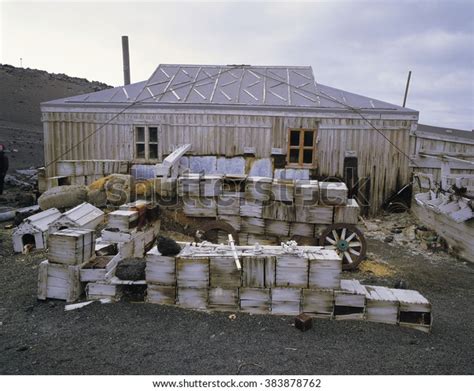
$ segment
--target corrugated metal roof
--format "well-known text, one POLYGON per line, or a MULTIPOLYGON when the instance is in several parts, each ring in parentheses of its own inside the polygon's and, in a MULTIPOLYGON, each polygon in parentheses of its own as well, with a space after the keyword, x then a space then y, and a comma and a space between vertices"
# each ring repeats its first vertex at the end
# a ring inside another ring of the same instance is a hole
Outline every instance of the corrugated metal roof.
POLYGON ((256 108, 315 109, 328 108, 347 109, 346 105, 359 109, 415 112, 410 109, 323 85, 316 82, 311 66, 261 66, 239 65, 192 65, 160 64, 148 80, 116 88, 48 102, 45 104, 91 104, 130 104, 135 102, 160 106, 189 107, 199 107, 208 106, 217 107, 256 108))
POLYGON ((470 140, 474 140, 474 131, 456 129, 450 128, 446 128, 428 125, 422 124, 417 124, 417 132, 424 132, 442 136, 452 136, 464 138, 470 140))

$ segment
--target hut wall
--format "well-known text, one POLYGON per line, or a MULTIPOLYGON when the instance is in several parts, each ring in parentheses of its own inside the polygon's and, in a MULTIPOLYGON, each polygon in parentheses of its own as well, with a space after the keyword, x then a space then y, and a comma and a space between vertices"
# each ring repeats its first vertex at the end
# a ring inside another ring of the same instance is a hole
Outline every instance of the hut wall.
MULTIPOLYGON (((203 113, 198 111, 166 112, 130 112, 118 115, 102 111, 86 112, 72 112, 47 111, 43 113, 45 137, 45 165, 56 160, 86 160, 93 159, 134 160, 134 126, 144 125, 157 126, 159 131, 159 160, 168 154, 178 145, 189 143, 193 146, 189 154, 195 155, 242 156, 246 147, 254 147, 256 158, 271 157, 272 148, 279 148, 286 152, 288 143, 288 128, 318 129, 317 142, 317 175, 324 177, 343 177, 344 159, 348 150, 354 153, 358 160, 358 176, 363 181, 370 177, 370 187, 367 187, 371 213, 375 214, 381 203, 409 180, 409 170, 408 159, 395 148, 380 134, 356 114, 346 113, 318 113, 302 116, 291 113, 241 113, 237 114, 203 113)), ((372 114, 366 116, 398 148, 408 153, 410 130, 418 115, 372 114)), ((47 169, 47 176, 55 176, 55 167, 53 163, 47 169)))

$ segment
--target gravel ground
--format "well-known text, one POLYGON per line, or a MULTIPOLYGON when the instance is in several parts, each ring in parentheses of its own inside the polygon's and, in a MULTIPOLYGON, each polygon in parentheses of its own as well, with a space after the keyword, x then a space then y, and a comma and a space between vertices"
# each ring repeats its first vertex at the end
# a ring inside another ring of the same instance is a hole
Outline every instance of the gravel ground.
POLYGON ((237 320, 229 320, 227 313, 206 313, 141 303, 93 304, 82 309, 66 312, 62 301, 36 301, 36 279, 37 265, 46 256, 38 252, 28 255, 12 255, 10 232, 0 228, 0 374, 238 374, 334 374, 474 374, 472 357, 474 328, 473 301, 473 265, 456 260, 449 255, 433 257, 413 254, 401 246, 389 246, 381 240, 369 239, 369 251, 393 271, 392 275, 381 277, 367 272, 347 273, 345 277, 391 286, 398 279, 406 280, 410 288, 419 290, 432 301, 434 309, 434 326, 431 334, 389 325, 352 321, 315 320, 312 330, 302 333, 292 326, 293 317, 237 315, 237 320))

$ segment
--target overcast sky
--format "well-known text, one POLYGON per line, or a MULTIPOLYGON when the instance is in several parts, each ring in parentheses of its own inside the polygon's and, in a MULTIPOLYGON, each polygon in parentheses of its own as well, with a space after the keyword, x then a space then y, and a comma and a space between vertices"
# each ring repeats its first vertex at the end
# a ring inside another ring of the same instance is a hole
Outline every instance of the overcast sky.
POLYGON ((420 111, 420 122, 434 125, 467 129, 474 129, 474 1, 361 1, 267 2, 138 2, 86 1, 80 2, 58 1, 21 3, 0 0, 0 63, 18 66, 22 57, 24 66, 101 81, 115 86, 123 83, 120 35, 128 35, 130 40, 132 83, 147 79, 159 63, 241 64, 266 65, 312 65, 317 82, 396 104, 402 104, 408 70, 413 71, 407 106, 420 111))

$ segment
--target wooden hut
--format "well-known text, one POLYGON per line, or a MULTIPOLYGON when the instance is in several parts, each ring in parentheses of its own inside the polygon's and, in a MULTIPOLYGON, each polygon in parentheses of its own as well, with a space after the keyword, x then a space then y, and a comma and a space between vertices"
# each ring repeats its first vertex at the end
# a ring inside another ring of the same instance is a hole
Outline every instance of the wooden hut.
MULTIPOLYGON (((245 174, 283 179, 320 179, 335 177, 346 182, 350 189, 350 197, 355 196, 366 211, 375 214, 386 199, 409 181, 410 171, 408 158, 410 133, 416 126, 419 112, 413 110, 319 84, 315 80, 312 68, 307 66, 189 65, 161 64, 148 80, 102 91, 43 103, 41 107, 44 130, 46 176, 57 178, 63 160, 92 162, 122 171, 125 161, 137 167, 159 163, 179 145, 192 144, 181 164, 193 172, 245 174)), ((96 173, 78 172, 85 178, 78 180, 76 168, 67 179, 72 183, 88 183, 96 177, 96 173)), ((134 170, 153 175, 153 170, 134 170)))

